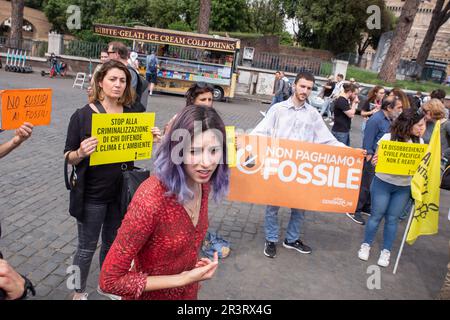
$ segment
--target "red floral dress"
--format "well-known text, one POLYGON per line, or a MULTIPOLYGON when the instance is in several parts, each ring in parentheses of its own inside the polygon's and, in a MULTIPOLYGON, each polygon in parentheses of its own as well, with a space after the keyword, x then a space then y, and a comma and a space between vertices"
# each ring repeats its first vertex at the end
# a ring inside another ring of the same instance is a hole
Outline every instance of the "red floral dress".
POLYGON ((144 292, 147 276, 168 275, 173 275, 193 269, 198 260, 198 253, 208 228, 208 204, 209 184, 202 185, 202 192, 201 207, 198 222, 195 227, 183 206, 177 201, 175 196, 166 197, 167 188, 155 177, 151 177, 142 183, 132 200, 115 240, 108 253, 103 265, 100 275, 100 286, 104 291, 118 295, 127 300, 146 300, 197 299, 199 284, 195 283, 181 287, 154 291, 144 292), (134 267, 130 270, 132 260, 134 260, 134 267))

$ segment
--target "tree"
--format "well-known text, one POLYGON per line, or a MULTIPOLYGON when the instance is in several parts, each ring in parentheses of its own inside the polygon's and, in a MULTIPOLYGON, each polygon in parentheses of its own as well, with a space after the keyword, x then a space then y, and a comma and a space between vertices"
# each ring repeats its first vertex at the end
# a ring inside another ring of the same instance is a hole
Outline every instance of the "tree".
POLYGON ((12 12, 11 16, 11 20, 10 43, 11 48, 20 48, 22 39, 23 22, 24 16, 24 8, 25 4, 24 0, 12 0, 11 3, 12 12))
POLYGON ((382 10, 380 10, 381 16, 381 28, 375 28, 369 29, 365 32, 360 35, 360 40, 357 47, 358 56, 358 60, 357 64, 360 65, 364 54, 369 46, 376 50, 380 39, 382 34, 386 32, 394 29, 396 19, 394 15, 387 9, 385 4, 383 0, 378 0, 377 6, 382 10))
POLYGON ((283 0, 283 7, 288 17, 292 19, 296 22, 296 27, 295 34, 297 42, 305 46, 320 49, 329 50, 336 54, 351 52, 355 52, 357 45, 360 41, 360 35, 367 30, 366 20, 370 17, 366 9, 373 4, 379 4, 380 0, 365 0, 353 1, 331 0, 304 0, 300 1, 292 0, 283 0))
POLYGON ((401 12, 390 46, 378 76, 378 78, 386 82, 393 83, 396 79, 396 72, 404 46, 412 26, 421 1, 422 0, 406 0, 401 12))
POLYGON ((249 3, 249 20, 248 22, 250 31, 255 33, 266 34, 279 34, 281 35, 284 30, 284 17, 285 13, 282 7, 282 0, 254 0, 249 3))
POLYGON ((436 5, 433 11, 431 21, 424 39, 421 46, 416 60, 418 67, 417 71, 417 75, 420 75, 423 68, 429 55, 436 36, 441 26, 447 22, 450 17, 450 1, 447 0, 445 7, 444 6, 445 0, 437 0, 436 5))
POLYGON ((210 21, 211 13, 211 0, 200 0, 200 7, 198 21, 198 33, 207 34, 208 34, 210 21))
POLYGON ((210 27, 212 30, 219 31, 235 32, 236 31, 245 32, 249 31, 248 20, 248 8, 246 0, 212 0, 212 10, 210 27))

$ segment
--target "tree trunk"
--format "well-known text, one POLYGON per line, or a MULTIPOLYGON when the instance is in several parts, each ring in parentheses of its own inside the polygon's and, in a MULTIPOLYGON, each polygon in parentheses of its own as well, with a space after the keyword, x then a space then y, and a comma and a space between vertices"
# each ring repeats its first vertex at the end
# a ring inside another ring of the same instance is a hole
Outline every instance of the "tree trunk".
POLYGON ((198 33, 204 34, 208 34, 209 30, 210 19, 211 13, 211 0, 200 0, 200 7, 198 21, 198 33))
POLYGON ((10 47, 20 49, 22 37, 23 24, 24 6, 24 0, 12 0, 11 3, 12 12, 11 17, 10 41, 10 47))
POLYGON ((415 16, 418 10, 421 0, 406 0, 402 10, 400 18, 394 33, 394 35, 379 74, 378 78, 386 82, 395 82, 396 78, 396 71, 401 58, 404 46, 414 21, 415 16))
POLYGON ((422 70, 428 58, 437 33, 442 25, 447 21, 449 17, 450 5, 450 0, 447 4, 443 11, 442 8, 444 4, 444 0, 437 0, 436 6, 433 11, 432 18, 429 27, 419 50, 416 61, 418 68, 417 72, 417 76, 420 76, 422 70))

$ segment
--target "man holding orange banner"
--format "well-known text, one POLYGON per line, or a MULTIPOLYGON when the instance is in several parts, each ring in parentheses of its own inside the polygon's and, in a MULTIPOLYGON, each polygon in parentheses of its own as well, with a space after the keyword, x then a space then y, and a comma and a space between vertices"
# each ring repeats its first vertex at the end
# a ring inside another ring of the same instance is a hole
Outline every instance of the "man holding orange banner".
MULTIPOLYGON (((338 142, 326 126, 322 118, 315 108, 310 105, 307 100, 312 90, 315 80, 314 76, 308 72, 302 72, 297 75, 294 83, 295 93, 287 100, 274 105, 268 112, 266 116, 256 127, 250 134, 253 135, 268 136, 274 138, 301 141, 317 144, 323 144, 346 147, 343 143, 338 142)), ((304 220, 304 216, 305 210, 301 209, 291 208, 291 217, 287 228, 286 235, 283 246, 288 249, 292 249, 302 253, 308 254, 312 252, 311 248, 305 244, 299 237, 302 224, 304 220)), ((264 253, 268 258, 276 258, 276 244, 279 239, 279 233, 278 212, 280 207, 276 206, 268 205, 266 209, 265 222, 266 243, 265 244, 264 253)))

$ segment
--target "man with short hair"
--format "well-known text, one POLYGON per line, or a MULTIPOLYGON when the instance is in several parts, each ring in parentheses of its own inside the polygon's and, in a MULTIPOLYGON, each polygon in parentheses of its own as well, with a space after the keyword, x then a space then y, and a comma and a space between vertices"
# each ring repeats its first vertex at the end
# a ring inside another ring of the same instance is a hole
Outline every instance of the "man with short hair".
POLYGON ((108 49, 109 48, 105 48, 101 50, 100 57, 100 62, 96 67, 93 72, 91 76, 89 88, 88 86, 87 90, 88 96, 91 96, 93 92, 92 93, 92 88, 94 81, 95 74, 100 70, 103 64, 109 60, 108 49))
POLYGON ((134 68, 134 67, 128 64, 128 57, 129 51, 125 44, 115 41, 109 43, 108 48, 108 57, 113 60, 118 61, 122 63, 127 67, 130 72, 131 76, 131 86, 134 90, 136 94, 136 100, 131 106, 134 112, 145 112, 147 107, 148 91, 148 85, 146 80, 140 78, 140 76, 134 68))
POLYGON ((330 97, 332 101, 338 98, 341 94, 342 89, 344 84, 344 77, 342 74, 338 74, 336 78, 336 82, 337 81, 335 85, 332 93, 330 97))
POLYGON ((343 84, 343 94, 336 99, 334 106, 334 123, 332 128, 332 132, 336 139, 341 142, 350 147, 350 139, 351 121, 355 114, 357 106, 359 102, 358 97, 358 89, 353 85, 349 83, 343 84))
MULTIPOLYGON (((253 135, 269 136, 277 139, 284 139, 339 146, 346 146, 337 141, 328 129, 322 118, 316 109, 307 102, 307 100, 313 88, 315 80, 314 76, 308 72, 302 72, 297 75, 294 84, 294 94, 287 100, 276 104, 269 109, 266 116, 254 129, 251 133, 253 135)), ((286 235, 283 246, 288 249, 292 249, 298 252, 308 254, 312 252, 311 248, 303 243, 300 239, 300 231, 304 218, 305 210, 291 208, 291 217, 287 228, 286 235)), ((275 258, 276 254, 276 243, 278 242, 279 234, 278 213, 279 207, 270 205, 266 207, 265 222, 265 235, 266 239, 264 253, 268 258, 275 258)))
POLYGON ((275 76, 274 96, 272 100, 272 102, 271 106, 282 101, 283 101, 283 79, 282 81, 283 76, 281 71, 276 71, 275 76))

